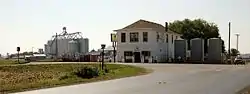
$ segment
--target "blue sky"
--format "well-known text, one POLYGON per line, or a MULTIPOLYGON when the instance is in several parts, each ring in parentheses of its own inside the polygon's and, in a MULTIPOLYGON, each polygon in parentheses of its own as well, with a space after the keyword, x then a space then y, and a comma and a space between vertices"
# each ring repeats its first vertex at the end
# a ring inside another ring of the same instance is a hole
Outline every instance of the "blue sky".
POLYGON ((195 18, 202 18, 210 22, 216 23, 219 27, 221 36, 226 42, 226 48, 228 41, 228 22, 232 21, 232 40, 231 47, 236 47, 236 37, 234 36, 235 32, 240 34, 240 41, 239 50, 243 53, 250 53, 250 11, 250 0, 0 0, 0 41, 1 39, 0 53, 5 54, 8 52, 12 53, 16 51, 16 47, 20 46, 22 51, 31 51, 34 46, 36 51, 39 48, 44 48, 44 44, 50 39, 53 34, 62 32, 62 27, 66 26, 69 32, 82 32, 84 37, 90 38, 90 49, 95 49, 100 48, 100 44, 104 43, 110 45, 110 34, 113 30, 122 28, 140 19, 148 20, 162 24, 166 21, 182 20, 186 18, 194 19, 195 18))

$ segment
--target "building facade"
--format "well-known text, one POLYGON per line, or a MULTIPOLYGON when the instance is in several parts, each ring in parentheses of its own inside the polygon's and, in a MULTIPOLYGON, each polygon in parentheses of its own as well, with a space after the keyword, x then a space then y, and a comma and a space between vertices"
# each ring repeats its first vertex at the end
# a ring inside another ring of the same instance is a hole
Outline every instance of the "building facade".
POLYGON ((136 22, 121 29, 115 30, 114 31, 116 32, 117 36, 117 60, 121 62, 165 62, 170 58, 174 58, 174 40, 181 39, 181 35, 171 31, 167 29, 167 22, 165 27, 162 25, 156 23, 143 20, 140 20, 136 22))

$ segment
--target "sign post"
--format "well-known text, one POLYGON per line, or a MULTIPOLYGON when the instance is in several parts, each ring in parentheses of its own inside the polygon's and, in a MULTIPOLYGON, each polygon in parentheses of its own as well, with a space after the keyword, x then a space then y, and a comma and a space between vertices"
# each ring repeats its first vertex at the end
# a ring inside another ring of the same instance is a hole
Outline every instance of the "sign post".
POLYGON ((19 57, 20 47, 17 47, 18 57, 18 64, 19 62, 19 57))
POLYGON ((105 44, 101 44, 102 54, 102 59, 101 68, 103 71, 104 67, 104 50, 106 45, 105 44))
POLYGON ((114 64, 116 61, 116 48, 115 50, 117 41, 117 35, 113 33, 112 35, 111 33, 111 40, 113 48, 113 54, 114 64))

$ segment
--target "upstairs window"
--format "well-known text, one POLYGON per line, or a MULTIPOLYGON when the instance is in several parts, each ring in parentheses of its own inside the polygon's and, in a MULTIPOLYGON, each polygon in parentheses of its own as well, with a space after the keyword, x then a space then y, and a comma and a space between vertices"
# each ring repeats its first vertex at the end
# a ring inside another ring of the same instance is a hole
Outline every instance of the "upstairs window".
POLYGON ((159 42, 160 36, 158 31, 156 37, 157 40, 155 41, 159 42))
POLYGON ((139 33, 137 32, 132 32, 134 33, 130 33, 130 42, 138 42, 139 40, 139 33))
POLYGON ((148 32, 143 32, 143 42, 148 42, 148 32))
POLYGON ((121 33, 121 42, 126 42, 126 33, 121 33))
POLYGON ((142 51, 142 55, 145 56, 150 56, 151 55, 150 51, 142 51))
POLYGON ((174 42, 174 36, 172 35, 171 41, 172 39, 172 45, 174 42))

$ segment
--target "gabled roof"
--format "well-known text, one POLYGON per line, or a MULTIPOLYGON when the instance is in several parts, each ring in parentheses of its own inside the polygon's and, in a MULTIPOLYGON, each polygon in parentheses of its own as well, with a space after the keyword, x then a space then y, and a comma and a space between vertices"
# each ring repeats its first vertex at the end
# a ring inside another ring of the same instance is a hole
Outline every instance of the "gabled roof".
POLYGON ((136 29, 145 28, 149 28, 156 29, 165 30, 165 27, 160 24, 148 21, 140 19, 140 20, 137 21, 119 30, 130 29, 136 29))
MULTIPOLYGON (((121 29, 115 30, 114 31, 126 30, 133 29, 148 29, 148 28, 160 31, 165 31, 165 27, 163 25, 149 21, 143 20, 141 19, 137 21, 121 29)), ((168 30, 167 32, 170 33, 172 33, 180 35, 182 34, 177 34, 179 33, 173 31, 169 29, 168 30)))

